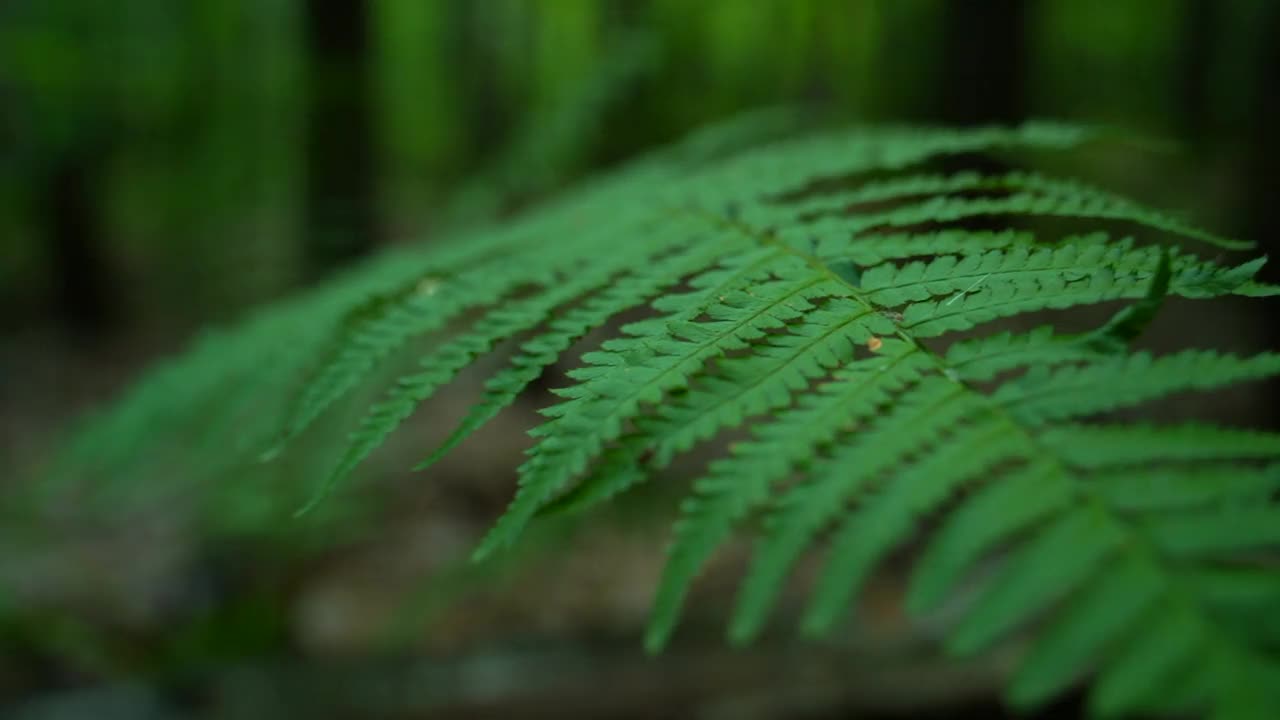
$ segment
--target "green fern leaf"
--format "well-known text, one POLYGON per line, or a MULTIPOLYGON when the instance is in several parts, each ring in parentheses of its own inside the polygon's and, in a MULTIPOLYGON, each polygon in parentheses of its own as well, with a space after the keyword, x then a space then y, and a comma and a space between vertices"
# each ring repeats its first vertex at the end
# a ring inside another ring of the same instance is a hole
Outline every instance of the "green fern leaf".
MULTIPOLYGON (((480 355, 490 351, 500 341, 535 327, 560 306, 613 280, 610 267, 600 271, 581 273, 544 293, 500 306, 458 337, 446 343, 422 360, 420 372, 400 378, 385 400, 374 406, 350 439, 348 448, 327 481, 300 512, 304 513, 315 507, 398 427, 415 409, 480 355)), ((632 261, 644 261, 644 256, 636 256, 632 261)))
MULTIPOLYGON (((804 189, 823 179, 844 177, 877 170, 900 170, 935 158, 1004 149, 1062 150, 1078 146, 1097 136, 1092 129, 1051 123, 1028 123, 1013 129, 989 127, 960 130, 923 130, 912 128, 886 128, 873 131, 855 130, 780 143, 747 152, 711 169, 699 182, 693 196, 707 205, 721 207, 736 201, 775 197, 804 189)), ((757 211, 757 206, 743 208, 744 214, 757 211)))
POLYGON ((1039 440, 1066 462, 1079 468, 1093 469, 1161 462, 1242 459, 1264 459, 1280 456, 1280 434, 1220 428, 1196 424, 1172 426, 1138 425, 1056 425, 1045 430, 1039 440))
POLYGON ((586 299, 580 307, 569 308, 562 316, 549 321, 547 330, 523 344, 509 367, 488 381, 484 400, 472 408, 456 430, 416 469, 423 470, 434 464, 509 405, 577 340, 618 313, 642 304, 672 283, 672 278, 682 277, 711 263, 721 250, 715 246, 698 246, 652 263, 647 263, 599 293, 586 299))
MULTIPOLYGON (((1162 426, 1096 418, 1175 395, 1262 379, 1280 373, 1280 355, 1187 350, 1156 356, 1129 348, 1171 295, 1192 299, 1280 294, 1255 278, 1265 260, 1203 259, 1179 247, 1186 240, 1232 249, 1248 246, 1095 187, 1026 172, 937 174, 935 160, 961 165, 969 154, 1073 149, 1099 136, 1094 130, 1049 124, 967 129, 862 128, 765 143, 751 139, 785 135, 791 120, 767 117, 699 137, 611 174, 515 219, 399 251, 206 339, 141 382, 135 392, 86 427, 60 460, 60 493, 78 477, 97 478, 104 497, 155 486, 176 467, 190 467, 186 489, 249 487, 215 480, 282 468, 246 463, 261 446, 329 432, 340 401, 374 380, 391 355, 413 352, 421 367, 394 382, 359 421, 311 504, 312 508, 439 390, 507 340, 521 340, 510 362, 487 382, 476 405, 423 466, 432 464, 488 422, 580 341, 626 311, 650 311, 583 356, 537 428, 511 504, 474 552, 478 560, 517 542, 540 514, 592 508, 653 477, 695 449, 717 453, 681 504, 645 640, 651 652, 668 644, 702 568, 742 529, 755 548, 728 630, 732 642, 749 642, 763 631, 793 570, 809 551, 828 552, 801 623, 806 635, 824 634, 849 615, 863 585, 888 554, 917 537, 926 517, 939 524, 912 567, 907 610, 956 617, 950 648, 978 652, 1019 633, 1029 648, 1006 692, 1012 705, 1030 710, 1082 678, 1093 676, 1092 708, 1102 714, 1165 712, 1241 717, 1280 717, 1280 625, 1273 611, 1280 592, 1272 556, 1280 547, 1280 439, 1273 433, 1196 423, 1162 426), (1133 301, 1090 331, 985 332, 995 321, 1116 301, 1133 301), (707 443, 735 427, 746 435, 725 453, 707 443)), ((220 506, 193 491, 193 505, 220 506)))
POLYGON ((1209 351, 1186 351, 1157 359, 1143 353, 1077 367, 1067 367, 1051 373, 1034 372, 1021 380, 1003 386, 992 396, 1021 422, 1034 425, 1115 410, 1180 391, 1209 389, 1223 385, 1262 378, 1280 372, 1280 355, 1264 354, 1248 358, 1240 358, 1209 351))
POLYGON ((695 483, 695 494, 682 505, 666 567, 658 588, 645 645, 653 652, 665 646, 676 623, 689 585, 715 549, 729 537, 735 523, 767 500, 771 486, 811 457, 815 448, 830 442, 841 432, 852 429, 902 389, 915 383, 929 361, 906 343, 885 340, 880 357, 856 361, 816 394, 807 395, 799 408, 780 414, 776 420, 758 426, 751 441, 737 445, 729 458, 713 462, 707 477, 695 483))
POLYGON ((744 642, 753 638, 759 630, 790 568, 819 530, 827 525, 857 493, 880 474, 902 463, 904 459, 928 446, 954 424, 983 409, 960 386, 937 376, 931 376, 895 399, 892 407, 853 432, 855 440, 845 443, 829 460, 819 461, 807 472, 808 480, 793 487, 779 498, 780 509, 769 518, 765 538, 757 550, 757 556, 742 587, 730 632, 735 641, 744 642))
POLYGON ((1026 334, 1002 333, 984 338, 961 341, 951 347, 946 356, 946 365, 957 377, 970 382, 987 382, 1004 372, 1029 366, 1046 368, 1061 364, 1098 358, 1098 352, 1086 343, 1079 342, 1079 338, 1054 335, 1052 327, 1045 326, 1026 334))
POLYGON ((1082 678, 1104 651, 1115 643, 1156 599, 1161 589, 1160 577, 1151 569, 1133 560, 1105 566, 1083 587, 1035 644, 1021 665, 1010 686, 1007 695, 1014 706, 1024 708, 1033 707, 1049 699, 1082 678))
POLYGON ((1179 608, 1161 608, 1140 624, 1141 632, 1131 633, 1120 652, 1103 667, 1091 698, 1091 708, 1100 715, 1109 717, 1131 712, 1138 707, 1167 680, 1176 674, 1179 666, 1191 662, 1195 653, 1203 642, 1203 630, 1196 617, 1179 608))
POLYGON ((699 376, 697 385, 659 407, 656 416, 637 417, 638 432, 607 452, 596 471, 554 505, 556 510, 580 510, 612 497, 642 478, 639 466, 644 460, 652 471, 666 467, 676 456, 715 436, 722 428, 740 426, 747 418, 787 406, 795 393, 808 387, 810 381, 853 359, 856 347, 872 337, 871 332, 891 330, 893 325, 848 298, 838 297, 804 315, 802 324, 787 327, 788 333, 768 336, 753 346, 753 354, 739 358, 720 358, 715 364, 715 374, 699 376))
MULTIPOLYGON (((702 304, 678 303, 680 308, 663 320, 629 326, 632 337, 605 345, 605 352, 583 356, 592 366, 573 375, 586 384, 562 392, 570 401, 547 411, 555 420, 540 432, 543 438, 521 470, 520 486, 512 506, 477 549, 476 556, 481 559, 501 546, 509 545, 544 504, 551 500, 608 442, 621 434, 624 421, 638 412, 642 403, 658 403, 666 391, 686 385, 689 376, 711 358, 732 349, 746 347, 746 340, 761 337, 766 328, 775 328, 811 307, 809 300, 830 292, 822 286, 823 278, 801 272, 803 266, 786 257, 769 252, 748 263, 743 270, 736 270, 698 294, 715 300, 704 304, 713 321, 699 324, 686 319, 702 313, 702 304), (756 284, 750 292, 731 289, 751 276, 751 272, 776 275, 778 279, 756 284), (625 368, 622 379, 615 379, 618 368, 625 368)), ((726 273, 715 270, 714 276, 719 279, 726 273)))
POLYGON ((463 277, 447 279, 436 275, 426 275, 407 288, 388 297, 375 299, 354 313, 335 350, 315 374, 285 421, 282 443, 286 443, 301 434, 328 408, 369 375, 378 362, 405 345, 410 339, 441 329, 468 309, 493 303, 515 287, 514 273, 501 277, 463 277))
POLYGON ((1144 208, 1116 195, 1082 184, 1022 173, 1014 173, 1002 176, 986 176, 975 173, 960 173, 952 176, 916 175, 865 184, 854 189, 785 205, 779 208, 786 219, 799 220, 846 212, 852 207, 920 197, 932 199, 888 212, 826 222, 820 235, 847 245, 850 234, 856 236, 873 227, 913 225, 923 222, 946 222, 979 215, 1024 214, 1128 221, 1229 249, 1248 249, 1254 244, 1222 237, 1193 226, 1169 215, 1144 208), (970 200, 940 197, 956 193, 982 190, 1016 191, 1008 197, 970 200))
POLYGON ((1204 554, 1280 546, 1280 508, 1265 506, 1244 508, 1231 508, 1224 512, 1202 512, 1194 514, 1163 517, 1148 521, 1147 530, 1154 544, 1162 550, 1176 556, 1204 554))
POLYGON ((1235 464, 1213 464, 1215 465, 1150 469, 1129 467, 1091 476, 1091 483, 1110 506, 1122 511, 1139 511, 1146 512, 1196 508, 1210 505, 1217 506, 1245 503, 1265 503, 1280 487, 1280 473, 1275 465, 1259 469, 1235 464))
POLYGON ((1060 517, 1019 550, 1009 561, 1009 566, 974 603, 974 611, 968 614, 952 636, 949 646, 956 653, 971 653, 985 648, 1009 630, 1047 607, 1049 603, 1070 592, 1117 549, 1121 536, 1105 517, 1082 509, 1060 517))
POLYGON ((1045 464, 1033 464, 1012 473, 1000 482, 987 485, 950 516, 916 564, 908 596, 908 608, 915 613, 923 613, 934 609, 943 602, 966 570, 989 550, 1005 539, 1033 525, 1065 505, 1070 499, 1069 489, 1060 483, 1049 482, 1055 469, 1045 464))
POLYGON ((960 487, 976 480, 1025 450, 1020 440, 1009 435, 1002 425, 988 421, 963 425, 934 452, 926 455, 897 473, 881 490, 869 494, 842 523, 833 536, 828 559, 819 579, 803 621, 803 630, 809 636, 820 636, 830 631, 846 613, 860 585, 874 568, 895 546, 909 538, 919 518, 934 511, 960 487))
POLYGON ((1035 246, 1034 234, 1017 231, 1000 231, 996 232, 949 229, 930 232, 910 233, 874 234, 859 237, 851 241, 846 233, 823 234, 805 227, 784 229, 778 236, 791 247, 802 248, 808 247, 814 256, 829 264, 846 262, 863 267, 870 267, 891 260, 934 256, 942 254, 966 255, 1010 248, 1035 246))

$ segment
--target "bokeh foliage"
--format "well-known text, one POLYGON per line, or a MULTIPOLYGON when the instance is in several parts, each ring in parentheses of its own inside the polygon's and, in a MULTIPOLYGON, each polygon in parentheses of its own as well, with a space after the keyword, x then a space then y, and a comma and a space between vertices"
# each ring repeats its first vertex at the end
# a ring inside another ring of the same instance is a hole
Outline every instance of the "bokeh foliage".
POLYGON ((1023 115, 1112 122, 1134 129, 1230 147, 1252 131, 1251 113, 1272 71, 1265 65, 1266 29, 1276 14, 1265 0, 1113 2, 1058 0, 962 6, 934 0, 704 0, 465 0, 308 3, 297 0, 135 0, 122 4, 80 0, 12 0, 0 8, 0 86, 4 151, 0 165, 0 277, 16 323, 47 316, 67 272, 51 237, 58 236, 59 192, 84 195, 78 213, 107 295, 130 323, 191 323, 270 297, 376 244, 420 236, 434 225, 509 209, 581 174, 743 109, 801 101, 852 120, 967 120, 948 90, 960 83, 980 107, 1021 109, 1023 115), (1011 13, 1020 39, 976 38, 999 49, 987 59, 992 66, 1019 66, 1013 79, 965 77, 962 35, 1011 13), (369 162, 344 163, 347 144, 360 147, 369 162), (325 215, 325 205, 368 205, 325 215))

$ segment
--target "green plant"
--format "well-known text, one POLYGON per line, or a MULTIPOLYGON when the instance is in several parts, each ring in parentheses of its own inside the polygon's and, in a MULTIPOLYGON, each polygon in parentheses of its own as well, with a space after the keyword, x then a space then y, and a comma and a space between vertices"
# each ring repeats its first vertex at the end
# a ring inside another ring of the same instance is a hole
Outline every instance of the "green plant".
POLYGON ((977 653, 1040 618, 1007 696, 1016 707, 1034 707, 1096 668, 1092 707, 1100 714, 1211 709, 1219 717, 1280 717, 1280 575, 1274 568, 1280 513, 1272 500, 1280 483, 1280 435, 1202 424, 1153 425, 1105 419, 1106 414, 1185 391, 1207 390, 1280 373, 1280 357, 1191 350, 1156 356, 1129 347, 1169 294, 1191 299, 1277 293, 1254 279, 1262 259, 1231 265, 1199 257, 1166 240, 1176 236, 1233 251, 1249 247, 1093 187, 1034 174, 931 171, 930 162, 962 163, 975 154, 1067 150, 1098 139, 1094 130, 1031 123, 1017 129, 860 129, 750 147, 751 131, 704 135, 604 178, 518 220, 397 252, 204 341, 145 379, 131 395, 90 424, 68 449, 56 474, 72 482, 90 467, 105 488, 125 489, 147 464, 195 478, 246 474, 245 457, 274 460, 397 351, 423 338, 418 370, 400 377, 364 415, 308 509, 324 498, 434 393, 505 340, 520 339, 518 347, 453 435, 422 464, 428 466, 511 403, 574 344, 625 311, 649 306, 654 312, 586 355, 538 428, 512 504, 475 552, 482 559, 515 544, 540 514, 580 510, 614 498, 731 427, 750 431, 710 465, 681 508, 646 643, 655 652, 668 643, 687 591, 710 556, 752 518, 763 518, 729 630, 733 642, 747 643, 759 634, 794 563, 817 544, 830 547, 802 625, 806 634, 823 635, 847 616, 860 584, 888 553, 914 537, 922 517, 942 522, 914 566, 909 609, 928 614, 964 588, 980 558, 1001 557, 999 567, 962 609, 950 643, 955 652, 977 653), (1091 332, 1060 334, 1049 328, 974 334, 1001 319, 1127 299, 1133 302, 1091 332), (1110 235, 1097 227, 1129 227, 1140 239, 1110 235))

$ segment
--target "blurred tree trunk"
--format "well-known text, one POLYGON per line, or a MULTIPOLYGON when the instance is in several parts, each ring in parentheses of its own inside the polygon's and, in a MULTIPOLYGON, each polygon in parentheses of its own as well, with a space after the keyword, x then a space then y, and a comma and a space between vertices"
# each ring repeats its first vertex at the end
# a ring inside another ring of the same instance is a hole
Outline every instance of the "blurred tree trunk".
POLYGON ((983 0, 971 2, 944 2, 942 52, 938 77, 938 119, 951 123, 974 124, 990 122, 1014 123, 1022 120, 1026 111, 1025 87, 1027 62, 1029 58, 1027 33, 1028 19, 1033 16, 1035 3, 1030 0, 983 0))
POLYGON ((48 240, 56 308, 64 326, 77 338, 92 339, 102 334, 115 318, 113 290, 108 263, 102 247, 101 225, 91 170, 102 151, 94 149, 68 152, 56 161, 48 176, 44 194, 45 225, 48 240))
MULTIPOLYGON (((1276 131, 1276 118, 1280 117, 1280 94, 1276 93, 1280 85, 1280 45, 1274 39, 1280 31, 1280 3, 1269 3, 1261 37, 1271 39, 1261 43, 1258 70, 1250 117, 1248 166, 1245 178, 1248 196, 1247 215, 1249 224, 1247 236, 1259 242, 1263 251, 1274 255, 1280 248, 1280 210, 1276 209, 1275 196, 1276 173, 1280 171, 1280 138, 1276 131)), ((1271 282, 1280 282, 1280 269, 1273 263, 1263 269, 1263 278, 1271 282)), ((1273 335, 1278 332, 1273 322, 1273 335)))
POLYGON ((1189 141, 1199 147, 1208 139, 1214 121, 1211 89, 1213 80, 1212 63, 1218 51, 1217 42, 1220 27, 1219 4, 1216 0, 1185 0, 1182 16, 1183 24, 1178 66, 1173 68, 1180 78, 1179 89, 1181 129, 1189 141))
MULTIPOLYGON (((938 58, 936 119, 947 124, 970 125, 992 123, 1015 124, 1025 119, 1027 105, 1025 86, 1029 55, 1027 34, 1029 18, 1033 16, 1032 0, 976 0, 972 2, 943 2, 941 54, 938 58)), ((983 155, 945 159, 939 164, 944 170, 954 172, 963 169, 978 169, 989 174, 999 174, 1010 169, 1004 162, 983 155)), ((1003 220, 991 217, 975 217, 962 222, 961 226, 973 231, 994 230, 1003 226, 1003 220)))
POLYGON ((362 0, 309 0, 306 7, 306 26, 310 73, 308 109, 305 248, 304 259, 308 276, 314 278, 341 263, 369 252, 375 246, 375 195, 372 188, 373 154, 368 100, 371 96, 368 57, 368 5, 362 0))
POLYGON ((511 134, 518 110, 514 92, 519 83, 515 78, 504 78, 503 73, 514 74, 527 70, 528 56, 522 54, 520 62, 514 59, 515 53, 527 47, 529 24, 519 19, 520 7, 510 4, 495 6, 491 3, 466 2, 456 17, 457 32, 466 39, 461 43, 458 60, 469 69, 462 91, 464 102, 462 113, 473 148, 480 148, 481 162, 488 160, 485 153, 511 134), (506 52, 511 53, 505 67, 495 39, 500 37, 506 52))

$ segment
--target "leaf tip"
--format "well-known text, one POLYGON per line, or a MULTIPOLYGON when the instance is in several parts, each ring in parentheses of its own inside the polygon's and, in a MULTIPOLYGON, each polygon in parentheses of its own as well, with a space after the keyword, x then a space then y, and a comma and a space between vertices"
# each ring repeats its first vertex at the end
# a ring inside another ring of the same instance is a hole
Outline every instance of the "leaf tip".
POLYGON ((645 652, 652 657, 663 653, 668 643, 670 634, 670 629, 663 627, 650 627, 645 636, 644 641, 645 652))

